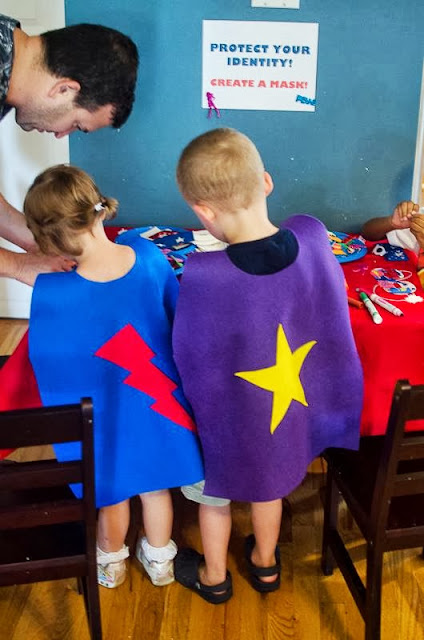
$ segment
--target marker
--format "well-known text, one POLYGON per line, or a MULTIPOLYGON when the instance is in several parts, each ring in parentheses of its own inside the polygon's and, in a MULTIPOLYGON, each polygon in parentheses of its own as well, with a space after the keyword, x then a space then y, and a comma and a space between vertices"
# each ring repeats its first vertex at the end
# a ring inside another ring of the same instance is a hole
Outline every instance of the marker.
POLYGON ((356 299, 349 296, 348 297, 348 304, 350 304, 350 305, 358 308, 362 308, 364 306, 362 301, 356 299))
POLYGON ((399 308, 373 293, 369 294, 369 298, 378 305, 391 313, 396 316, 403 316, 404 314, 399 308))
POLYGON ((360 299, 362 300, 372 319, 375 324, 381 324, 383 321, 383 319, 370 299, 365 292, 355 289, 358 291, 360 299))

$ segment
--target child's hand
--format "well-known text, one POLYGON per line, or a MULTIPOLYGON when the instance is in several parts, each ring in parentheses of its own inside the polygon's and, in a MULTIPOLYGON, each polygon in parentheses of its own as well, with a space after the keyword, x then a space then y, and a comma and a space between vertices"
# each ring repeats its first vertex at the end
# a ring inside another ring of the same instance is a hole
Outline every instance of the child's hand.
POLYGON ((410 229, 413 234, 416 238, 418 242, 421 249, 424 249, 424 215, 420 214, 416 214, 418 215, 413 215, 410 224, 410 229))
POLYGON ((413 215, 418 213, 419 209, 419 205, 411 201, 401 201, 395 208, 393 213, 391 217, 391 221, 393 228, 403 229, 404 228, 408 228, 411 226, 411 222, 413 215))

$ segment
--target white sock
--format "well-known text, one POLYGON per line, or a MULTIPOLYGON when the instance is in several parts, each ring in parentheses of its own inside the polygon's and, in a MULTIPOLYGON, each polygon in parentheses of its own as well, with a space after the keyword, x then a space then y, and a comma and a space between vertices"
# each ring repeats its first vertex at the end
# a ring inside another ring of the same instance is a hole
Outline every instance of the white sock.
POLYGON ((155 547, 149 544, 146 537, 141 538, 141 546, 145 556, 149 562, 153 561, 158 562, 162 562, 173 559, 177 553, 177 547, 174 541, 171 539, 166 546, 162 547, 155 547))

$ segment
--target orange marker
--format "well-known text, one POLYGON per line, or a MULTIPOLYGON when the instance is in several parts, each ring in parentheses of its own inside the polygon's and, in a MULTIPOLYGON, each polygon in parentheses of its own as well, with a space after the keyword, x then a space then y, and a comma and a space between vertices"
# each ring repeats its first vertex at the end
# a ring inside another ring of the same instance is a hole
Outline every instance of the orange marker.
POLYGON ((348 296, 348 303, 352 306, 359 308, 361 308, 364 306, 363 302, 354 298, 348 296))

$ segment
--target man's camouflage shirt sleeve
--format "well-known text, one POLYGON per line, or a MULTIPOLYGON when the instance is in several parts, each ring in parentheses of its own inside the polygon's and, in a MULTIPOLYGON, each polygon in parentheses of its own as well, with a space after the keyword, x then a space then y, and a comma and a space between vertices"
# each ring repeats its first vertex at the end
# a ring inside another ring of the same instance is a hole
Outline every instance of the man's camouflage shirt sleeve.
POLYGON ((10 111, 11 107, 4 104, 7 94, 9 86, 13 59, 13 32, 16 27, 20 27, 20 23, 16 20, 0 14, 0 120, 10 111))

